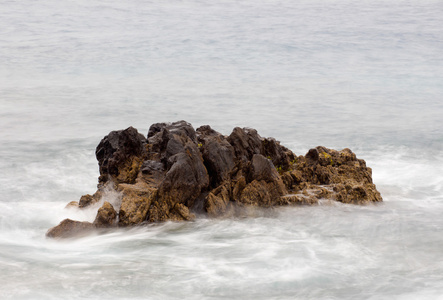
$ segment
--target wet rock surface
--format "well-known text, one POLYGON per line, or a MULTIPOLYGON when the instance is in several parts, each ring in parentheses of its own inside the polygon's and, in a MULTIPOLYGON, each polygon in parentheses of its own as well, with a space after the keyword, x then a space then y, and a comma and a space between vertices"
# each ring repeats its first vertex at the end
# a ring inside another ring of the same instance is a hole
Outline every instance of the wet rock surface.
POLYGON ((97 147, 96 152, 100 173, 97 193, 82 196, 78 204, 73 203, 70 207, 85 209, 97 203, 103 203, 93 223, 72 221, 68 219, 48 231, 47 237, 69 237, 78 235, 92 229, 119 226, 123 227, 162 221, 189 221, 202 214, 212 217, 225 217, 234 216, 243 209, 253 207, 270 207, 280 205, 316 205, 320 199, 356 204, 379 202, 383 200, 372 181, 372 170, 348 148, 338 151, 320 146, 309 150, 307 154, 297 156, 273 138, 262 138, 255 129, 235 127, 229 136, 222 135, 207 125, 195 129, 185 121, 170 123, 158 123, 151 125, 146 138, 133 127, 113 132, 103 138, 97 147), (114 189, 120 196, 118 208, 105 201, 104 190, 114 189))
POLYGON ((96 227, 102 227, 104 228, 108 227, 112 227, 116 225, 117 217, 117 213, 112 205, 108 202, 104 202, 103 206, 98 210, 97 215, 93 223, 96 227))
POLYGON ((61 238, 68 238, 79 237, 87 235, 91 233, 96 227, 92 223, 88 222, 84 222, 76 221, 69 219, 65 219, 58 225, 48 230, 46 234, 47 237, 60 239, 61 238))

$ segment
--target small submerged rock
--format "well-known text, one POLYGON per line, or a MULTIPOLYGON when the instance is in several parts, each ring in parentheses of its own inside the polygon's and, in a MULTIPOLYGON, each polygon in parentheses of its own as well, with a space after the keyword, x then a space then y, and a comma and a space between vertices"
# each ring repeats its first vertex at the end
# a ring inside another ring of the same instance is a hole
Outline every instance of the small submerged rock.
POLYGON ((104 200, 105 191, 110 189, 120 193, 121 203, 117 211, 108 201, 99 209, 94 223, 72 221, 68 219, 48 231, 47 236, 58 238, 75 236, 97 228, 103 228, 116 226, 125 227, 147 223, 167 221, 184 221, 193 220, 197 214, 205 214, 211 217, 224 217, 235 216, 237 211, 250 207, 268 207, 280 205, 312 205, 317 203, 319 199, 328 199, 347 203, 360 204, 383 201, 372 180, 372 170, 348 148, 338 151, 319 146, 309 150, 307 154, 298 156, 272 138, 262 138, 255 129, 235 127, 229 136, 222 135, 206 125, 194 130, 191 124, 183 121, 172 123, 156 123, 151 126, 146 137, 142 135, 133 127, 117 131, 113 131, 102 140, 97 147, 96 152, 100 173, 97 193, 82 196, 78 203, 72 203, 68 206, 83 209, 104 200))
POLYGON ((88 234, 96 228, 92 223, 88 222, 82 222, 69 219, 65 219, 58 225, 48 230, 46 234, 47 237, 56 238, 63 238, 80 237, 88 234))

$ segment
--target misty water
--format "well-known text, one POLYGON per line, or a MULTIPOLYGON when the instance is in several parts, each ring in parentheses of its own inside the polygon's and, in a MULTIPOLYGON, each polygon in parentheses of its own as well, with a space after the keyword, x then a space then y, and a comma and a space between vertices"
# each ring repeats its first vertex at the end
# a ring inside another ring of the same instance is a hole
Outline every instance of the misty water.
POLYGON ((443 3, 439 1, 356 1, 344 0, 256 1, 138 1, 55 1, 1 1, 0 7, 0 299, 443 299, 443 29, 443 3), (99 172, 94 149, 108 132, 133 126, 146 135, 151 123, 187 120, 196 128, 207 123, 222 134, 229 134, 235 126, 256 128, 262 137, 274 137, 299 156, 318 144, 335 149, 350 148, 373 169, 373 179, 384 200, 382 204, 361 206, 322 201, 319 206, 258 210, 248 218, 219 219, 200 218, 193 222, 157 224, 64 241, 45 239, 46 230, 66 218, 93 221, 98 206, 81 211, 64 209, 67 202, 79 200, 81 195, 95 192, 99 172))

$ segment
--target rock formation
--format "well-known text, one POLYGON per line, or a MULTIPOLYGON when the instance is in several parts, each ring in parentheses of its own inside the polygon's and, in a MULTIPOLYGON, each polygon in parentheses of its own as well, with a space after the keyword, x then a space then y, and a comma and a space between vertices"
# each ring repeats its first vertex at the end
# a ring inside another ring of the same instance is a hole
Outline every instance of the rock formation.
POLYGON ((239 208, 255 206, 268 207, 280 205, 303 204, 311 205, 317 203, 319 199, 328 199, 348 203, 359 204, 382 201, 382 197, 372 182, 371 169, 349 149, 338 151, 319 146, 309 150, 305 156, 297 156, 273 138, 262 138, 255 129, 235 127, 229 137, 214 131, 208 124, 195 130, 188 122, 180 121, 173 123, 158 123, 151 126, 146 138, 132 127, 118 131, 113 131, 103 138, 97 147, 96 152, 100 172, 98 188, 94 195, 83 195, 78 204, 79 210, 102 201, 105 190, 110 188, 119 192, 121 205, 117 210, 107 201, 99 210, 94 223, 78 222, 67 219, 48 231, 47 237, 65 237, 74 236, 91 229, 118 226, 131 226, 153 222, 193 220, 198 215, 205 214, 210 217, 224 217, 236 215, 239 208))

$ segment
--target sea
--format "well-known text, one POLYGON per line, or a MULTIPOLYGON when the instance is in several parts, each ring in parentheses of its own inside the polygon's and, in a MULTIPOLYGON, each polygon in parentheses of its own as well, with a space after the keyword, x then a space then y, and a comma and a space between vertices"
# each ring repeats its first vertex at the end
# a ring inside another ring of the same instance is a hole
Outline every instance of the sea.
POLYGON ((1 0, 0 5, 0 299, 378 299, 443 299, 443 0, 293 0, 208 0, 65 0, 1 0), (92 222, 98 207, 83 210, 65 209, 66 204, 95 191, 99 173, 94 149, 107 133, 132 126, 145 136, 152 123, 185 120, 197 127, 207 125, 228 136, 235 126, 255 128, 262 137, 274 137, 299 156, 319 145, 339 150, 349 148, 373 170, 373 180, 385 201, 381 204, 360 206, 323 201, 317 206, 293 206, 259 210, 244 218, 210 219, 203 216, 192 222, 169 222, 113 231, 69 240, 46 239, 45 232, 66 218, 92 222))

